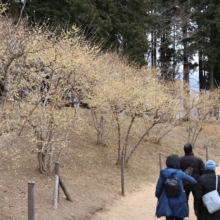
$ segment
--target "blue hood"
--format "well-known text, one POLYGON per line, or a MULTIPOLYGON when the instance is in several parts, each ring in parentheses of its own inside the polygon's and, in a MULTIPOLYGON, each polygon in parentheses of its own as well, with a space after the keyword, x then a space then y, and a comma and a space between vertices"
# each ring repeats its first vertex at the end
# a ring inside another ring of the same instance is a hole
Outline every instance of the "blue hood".
POLYGON ((161 175, 165 178, 168 178, 172 176, 173 173, 174 175, 178 173, 179 169, 170 168, 166 168, 160 171, 161 175))
POLYGON ((186 195, 184 191, 182 181, 184 180, 188 181, 192 183, 196 183, 196 181, 190 176, 186 174, 179 169, 170 168, 166 168, 160 171, 160 176, 157 183, 155 195, 158 199, 158 205, 156 211, 156 215, 157 217, 168 216, 177 216, 182 219, 188 216, 188 212, 187 201, 186 195), (172 175, 176 176, 178 178, 180 185, 182 189, 182 193, 178 196, 168 197, 166 194, 164 184, 167 178, 173 177, 172 176, 172 175))

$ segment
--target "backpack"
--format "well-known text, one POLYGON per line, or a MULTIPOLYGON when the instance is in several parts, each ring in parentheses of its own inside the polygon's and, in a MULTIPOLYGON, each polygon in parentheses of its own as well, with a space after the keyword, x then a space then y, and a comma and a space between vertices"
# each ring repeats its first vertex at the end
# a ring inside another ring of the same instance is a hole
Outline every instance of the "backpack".
POLYGON ((167 196, 179 196, 181 194, 182 190, 180 185, 179 182, 178 178, 176 177, 172 174, 173 176, 171 178, 167 178, 165 182, 165 191, 167 196))
MULTIPOLYGON (((193 167, 194 163, 193 165, 195 157, 193 155, 191 164, 185 171, 184 169, 184 173, 185 173, 190 176, 192 176, 193 171, 193 167)), ((185 185, 189 184, 189 182, 183 181, 184 186, 185 185)))

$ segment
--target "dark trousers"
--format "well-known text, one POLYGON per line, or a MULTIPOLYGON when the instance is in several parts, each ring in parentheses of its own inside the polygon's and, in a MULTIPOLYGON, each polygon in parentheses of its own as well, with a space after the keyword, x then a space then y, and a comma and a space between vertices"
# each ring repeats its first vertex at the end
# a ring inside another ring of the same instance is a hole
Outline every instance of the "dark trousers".
POLYGON ((189 204, 188 203, 190 192, 192 192, 194 198, 194 191, 192 190, 186 190, 185 188, 185 191, 187 199, 188 213, 189 211, 189 204))
POLYGON ((169 216, 165 218, 167 219, 165 220, 183 220, 183 218, 179 218, 171 216, 169 216))

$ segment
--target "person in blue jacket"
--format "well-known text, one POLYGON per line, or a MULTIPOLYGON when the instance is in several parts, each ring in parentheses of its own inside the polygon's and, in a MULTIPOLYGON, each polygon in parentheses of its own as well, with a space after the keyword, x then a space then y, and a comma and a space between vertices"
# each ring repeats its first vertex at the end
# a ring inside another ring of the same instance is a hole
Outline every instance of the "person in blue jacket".
POLYGON ((158 199, 158 202, 156 210, 156 216, 159 218, 163 216, 165 216, 167 220, 183 220, 183 218, 187 217, 188 213, 187 200, 183 185, 183 181, 186 181, 192 184, 196 184, 197 182, 194 178, 184 173, 180 168, 180 160, 178 156, 176 155, 169 155, 166 160, 166 166, 168 167, 160 171, 160 175, 156 186, 156 190, 155 195, 158 199), (164 184, 167 178, 169 178, 173 176, 173 175, 178 178, 182 191, 182 192, 179 196, 175 196, 169 197, 166 194, 164 184))

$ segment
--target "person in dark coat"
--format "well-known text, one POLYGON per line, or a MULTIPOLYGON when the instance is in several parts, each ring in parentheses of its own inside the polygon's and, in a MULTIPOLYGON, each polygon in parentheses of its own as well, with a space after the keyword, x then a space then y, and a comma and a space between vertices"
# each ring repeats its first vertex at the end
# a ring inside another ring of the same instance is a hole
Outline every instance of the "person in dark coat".
MULTIPOLYGON (((184 146, 184 148, 185 156, 180 157, 180 167, 183 172, 193 163, 193 170, 192 177, 198 180, 198 179, 204 172, 204 163, 202 159, 200 157, 194 156, 193 149, 191 143, 186 143, 184 146)), ((184 188, 187 198, 187 204, 188 206, 188 202, 190 193, 191 191, 194 197, 194 194, 193 185, 189 183, 185 184, 184 183, 184 188)), ((188 207, 189 209, 189 206, 188 207)))
MULTIPOLYGON (((217 211, 211 214, 209 213, 207 209, 204 205, 202 200, 202 196, 207 193, 216 189, 216 175, 215 171, 216 167, 216 163, 212 160, 208 160, 205 164, 205 174, 199 177, 198 182, 195 186, 194 193, 194 207, 195 215, 197 216, 198 220, 220 220, 220 210, 217 211)), ((217 190, 220 195, 220 179, 218 176, 218 185, 217 190)))
POLYGON ((188 211, 186 194, 185 194, 183 186, 183 181, 187 181, 191 183, 192 184, 196 184, 196 180, 192 177, 184 173, 180 168, 180 160, 178 156, 176 155, 171 155, 167 157, 166 164, 167 168, 164 169, 160 171, 160 175, 156 186, 156 190, 155 195, 158 199, 158 202, 156 210, 156 215, 158 218, 164 216, 166 217, 166 220, 184 220, 182 219, 188 216, 188 211), (178 178, 182 191, 182 193, 178 196, 167 197, 165 189, 164 184, 167 178, 169 178, 173 176, 173 175, 178 178))

